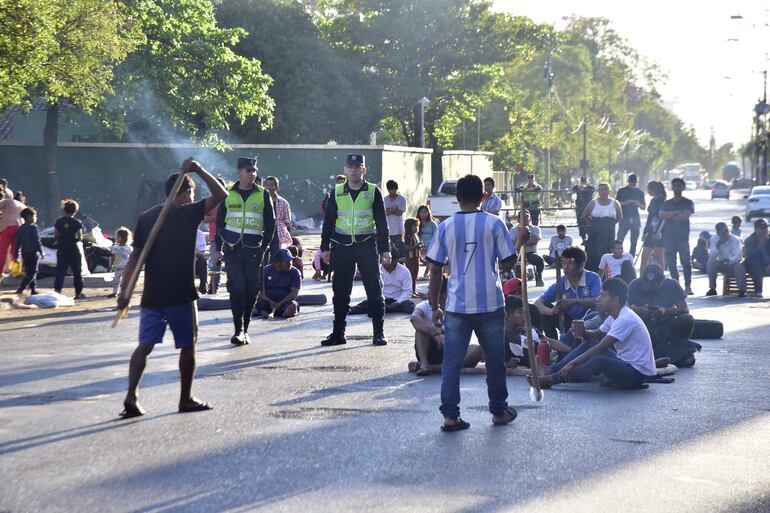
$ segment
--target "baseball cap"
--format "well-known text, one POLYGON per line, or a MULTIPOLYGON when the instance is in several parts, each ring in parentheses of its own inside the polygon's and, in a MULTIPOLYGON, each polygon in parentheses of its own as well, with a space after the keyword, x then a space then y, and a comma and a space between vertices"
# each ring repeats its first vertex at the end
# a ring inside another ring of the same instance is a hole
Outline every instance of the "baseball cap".
POLYGON ((257 169, 257 158, 245 157, 241 157, 237 159, 237 169, 257 169))
POLYGON ((292 260, 292 256, 288 249, 284 248, 277 250, 275 257, 275 260, 278 261, 291 262, 292 260))
POLYGON ((754 227, 756 228, 761 227, 765 228, 768 227, 768 224, 766 220, 761 218, 754 221, 754 227))
POLYGON ((513 295, 518 293, 521 287, 521 281, 518 277, 513 277, 503 282, 503 292, 505 296, 513 295))
POLYGON ((348 154, 346 158, 346 166, 352 166, 361 167, 365 166, 365 159, 364 155, 360 154, 348 154))

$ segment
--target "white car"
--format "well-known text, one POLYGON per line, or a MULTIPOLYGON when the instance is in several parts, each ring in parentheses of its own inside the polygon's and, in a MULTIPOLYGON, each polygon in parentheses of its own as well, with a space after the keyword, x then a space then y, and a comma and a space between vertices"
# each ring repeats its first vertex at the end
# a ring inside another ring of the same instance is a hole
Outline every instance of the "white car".
POLYGON ((752 218, 770 217, 770 186, 756 186, 752 188, 746 204, 745 215, 745 219, 748 223, 752 218))

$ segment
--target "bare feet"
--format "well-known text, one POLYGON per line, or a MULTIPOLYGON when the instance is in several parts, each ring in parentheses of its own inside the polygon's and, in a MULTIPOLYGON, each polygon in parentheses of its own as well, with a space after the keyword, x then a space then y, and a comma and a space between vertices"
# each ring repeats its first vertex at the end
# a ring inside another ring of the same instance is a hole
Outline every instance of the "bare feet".
MULTIPOLYGON (((550 388, 553 384, 552 379, 550 374, 542 374, 539 376, 540 388, 543 389, 550 388)), ((532 375, 530 373, 525 377, 530 385, 534 386, 533 381, 532 375)))
POLYGON ((408 363, 408 370, 411 374, 412 373, 416 372, 419 368, 421 364, 417 361, 413 361, 408 363))
POLYGON ((657 368, 663 368, 667 367, 671 362, 671 359, 668 357, 662 357, 655 360, 656 369, 657 368))

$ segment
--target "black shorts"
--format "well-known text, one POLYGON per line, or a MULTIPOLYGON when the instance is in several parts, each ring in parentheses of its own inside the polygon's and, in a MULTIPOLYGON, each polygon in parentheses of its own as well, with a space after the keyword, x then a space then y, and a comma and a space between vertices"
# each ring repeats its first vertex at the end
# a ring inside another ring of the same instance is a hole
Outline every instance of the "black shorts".
POLYGON ((663 240, 662 238, 657 240, 652 240, 652 239, 648 237, 646 238, 645 238, 642 246, 648 248, 662 248, 664 247, 663 240))
MULTIPOLYGON (((444 352, 442 348, 439 348, 437 342, 432 339, 428 349, 428 365, 442 365, 444 352)), ((415 348, 415 354, 418 361, 419 361, 419 356, 417 353, 416 345, 415 348)))
MULTIPOLYGON (((263 312, 269 314, 272 310, 269 304, 263 301, 259 301, 255 304, 254 313, 260 314, 263 312)), ((281 317, 290 306, 295 303, 297 304, 296 310, 298 314, 300 310, 299 304, 295 301, 286 303, 278 309, 275 313, 276 316, 281 317)))

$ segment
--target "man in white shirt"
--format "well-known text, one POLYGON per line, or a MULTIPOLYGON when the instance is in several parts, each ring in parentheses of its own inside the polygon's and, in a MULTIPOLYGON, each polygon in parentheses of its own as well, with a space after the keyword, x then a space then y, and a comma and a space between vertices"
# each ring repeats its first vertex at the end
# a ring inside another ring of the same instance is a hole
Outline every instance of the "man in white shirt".
MULTIPOLYGON (((433 322, 430 303, 426 300, 416 306, 410 317, 410 321, 415 329, 415 353, 418 361, 410 363, 409 368, 410 372, 416 372, 417 376, 427 376, 433 373, 441 373, 445 341, 444 336, 444 328, 442 324, 433 322)), ((468 347, 463 364, 463 369, 475 368, 483 358, 483 353, 481 346, 473 344, 468 347)), ((439 308, 444 309, 446 301, 448 281, 447 277, 443 277, 439 297, 439 308)))
POLYGON ((407 202, 405 197, 398 192, 398 184, 393 180, 387 180, 386 185, 388 194, 383 197, 384 206, 387 218, 388 230, 391 241, 395 244, 403 241, 404 223, 404 214, 407 209, 407 202))
MULTIPOLYGON (((380 271, 382 283, 382 291, 385 303, 385 313, 404 313, 411 314, 415 308, 415 304, 411 301, 412 291, 412 278, 408 269, 403 265, 392 259, 386 263, 380 265, 380 271)), ((369 313, 368 302, 369 301, 365 300, 350 308, 350 315, 369 313)))
POLYGON ((557 225, 557 235, 552 236, 549 246, 549 254, 543 257, 543 258, 546 263, 550 265, 554 265, 557 258, 561 258, 563 250, 572 245, 573 241, 573 238, 567 234, 567 228, 563 225, 557 225))
POLYGON ((502 206, 501 198, 495 193, 495 183, 493 177, 486 177, 483 181, 484 194, 482 198, 482 203, 481 208, 482 210, 495 216, 499 216, 502 206))
POLYGON ((746 280, 746 270, 741 261, 741 242, 739 238, 730 233, 729 229, 723 221, 715 225, 716 235, 712 236, 710 243, 710 251, 709 260, 707 264, 707 270, 709 282, 709 289, 705 296, 712 296, 717 295, 716 288, 716 278, 719 273, 732 273, 735 277, 739 292, 738 297, 744 297, 747 289, 746 280))
MULTIPOLYGON (((541 231, 539 227, 530 224, 530 212, 527 210, 523 210, 523 225, 521 223, 522 219, 521 215, 517 216, 520 225, 512 227, 510 231, 511 239, 516 241, 522 226, 528 228, 530 234, 525 246, 525 259, 520 255, 517 256, 520 264, 525 260, 535 266, 536 287, 544 286, 542 275, 545 264, 543 259, 537 252, 537 246, 541 239, 541 231)), ((522 272, 522 276, 526 275, 522 272)))
POLYGON ((606 253, 601 257, 598 272, 603 281, 610 278, 618 277, 628 284, 637 277, 633 266, 634 258, 632 254, 623 251, 623 242, 620 240, 614 240, 612 246, 611 253, 606 253))
POLYGON ((626 305, 627 285, 620 279, 612 278, 604 282, 597 306, 601 312, 608 314, 607 318, 598 330, 587 330, 581 321, 573 321, 572 328, 575 337, 584 341, 567 355, 557 364, 546 368, 540 378, 541 387, 546 388, 559 383, 576 382, 587 382, 594 376, 603 374, 615 388, 637 389, 642 387, 647 377, 656 375, 655 360, 650 336, 641 318, 626 305), (609 350, 614 346, 615 352, 609 350))

